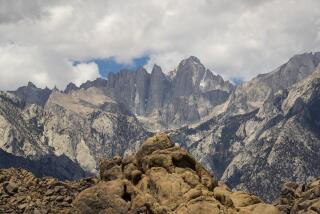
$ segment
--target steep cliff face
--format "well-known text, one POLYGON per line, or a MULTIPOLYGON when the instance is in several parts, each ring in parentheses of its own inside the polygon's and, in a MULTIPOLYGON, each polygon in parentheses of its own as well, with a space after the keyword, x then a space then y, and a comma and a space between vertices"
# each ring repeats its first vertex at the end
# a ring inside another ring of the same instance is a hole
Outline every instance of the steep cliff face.
POLYGON ((97 165, 100 158, 116 155, 122 155, 126 152, 130 152, 134 151, 141 141, 149 135, 142 127, 135 117, 124 107, 118 104, 107 96, 99 89, 91 87, 92 88, 78 90, 67 93, 62 93, 54 89, 44 107, 36 104, 28 104, 11 94, 2 92, 0 106, 0 148, 14 155, 19 156, 33 160, 39 160, 49 156, 64 156, 75 164, 79 164, 85 172, 96 173, 97 165))
POLYGON ((38 176, 50 175, 62 179, 78 179, 87 175, 87 173, 77 164, 64 155, 56 156, 54 153, 54 148, 50 147, 43 133, 44 128, 43 124, 45 120, 44 120, 42 107, 38 106, 34 104, 25 106, 21 100, 7 93, 1 92, 0 97, 0 148, 0 168, 15 167, 20 167, 28 169, 38 176))
POLYGON ((227 103, 228 112, 232 114, 239 114, 247 113, 256 109, 260 108, 268 96, 273 96, 271 95, 281 90, 286 89, 298 82, 302 80, 314 71, 320 62, 320 51, 315 53, 306 53, 293 56, 289 61, 270 73, 264 74, 259 75, 251 80, 243 83, 232 93, 227 103))
POLYGON ((104 94, 101 89, 90 87, 92 88, 78 90, 67 94, 56 91, 50 97, 46 105, 44 110, 47 116, 44 126, 44 135, 48 140, 48 144, 54 148, 55 154, 59 155, 63 154, 67 156, 71 159, 79 163, 81 167, 88 171, 95 173, 99 159, 105 157, 111 157, 115 155, 122 155, 126 152, 134 151, 139 144, 148 134, 142 127, 138 120, 123 107, 104 94))
POLYGON ((170 124, 183 125, 201 121, 201 119, 210 114, 214 107, 226 101, 231 91, 233 91, 234 87, 231 83, 224 81, 220 76, 216 76, 210 71, 205 68, 197 58, 192 56, 180 62, 175 75, 172 80, 172 87, 170 91, 171 96, 168 102, 158 111, 158 115, 165 124, 169 124, 166 128, 175 128, 178 126, 170 126, 170 124))
POLYGON ((10 92, 18 97, 24 102, 28 104, 37 104, 43 106, 44 106, 48 99, 51 93, 51 90, 47 88, 44 89, 38 88, 32 83, 30 81, 27 86, 23 86, 17 89, 16 91, 12 91, 10 92))
POLYGON ((147 113, 151 113, 156 109, 160 109, 164 106, 165 102, 169 99, 170 95, 168 92, 171 90, 172 84, 171 82, 166 75, 162 72, 161 67, 155 65, 152 70, 150 80, 150 85, 149 96, 147 104, 147 113))
POLYGON ((270 201, 277 197, 280 186, 285 180, 294 180, 298 182, 303 182, 319 176, 320 172, 319 163, 320 157, 318 153, 320 146, 319 106, 320 70, 318 69, 303 80, 286 89, 281 90, 269 95, 259 109, 246 114, 238 115, 230 115, 228 111, 195 127, 188 127, 172 132, 172 138, 179 142, 185 147, 199 160, 209 168, 220 178, 232 187, 256 194, 270 201))
POLYGON ((223 80, 221 76, 215 75, 201 64, 200 60, 193 56, 180 62, 175 75, 171 78, 163 73, 160 67, 155 65, 151 73, 147 73, 145 69, 140 68, 136 71, 123 70, 118 73, 113 73, 109 74, 107 80, 97 80, 83 84, 80 88, 84 88, 97 87, 103 89, 108 96, 127 107, 130 111, 141 119, 147 129, 154 130, 173 128, 199 121, 210 113, 212 108, 224 102, 228 97, 230 93, 234 90, 234 86, 229 82, 223 80))
POLYGON ((69 84, 65 91, 40 89, 30 83, 14 92, 0 92, 0 148, 6 152, 32 162, 30 169, 36 174, 46 175, 45 169, 33 170, 35 161, 47 160, 50 156, 48 164, 52 169, 59 167, 51 163, 60 158, 69 160, 60 162, 63 173, 59 174, 59 169, 53 176, 73 179, 72 174, 81 175, 81 171, 72 171, 74 164, 89 173, 96 173, 100 158, 129 154, 137 150, 142 141, 152 134, 147 130, 168 130, 172 139, 187 150, 218 178, 223 180, 232 187, 254 193, 269 201, 273 200, 278 194, 279 187, 284 180, 303 182, 320 175, 319 160, 320 130, 319 71, 314 72, 314 68, 320 63, 320 53, 298 55, 292 58, 288 62, 271 73, 260 75, 250 81, 243 83, 235 89, 233 85, 206 69, 196 57, 191 57, 182 61, 174 72, 169 76, 165 75, 159 66, 154 66, 150 75, 142 68, 135 72, 124 70, 118 73, 109 75, 108 79, 99 79, 87 82, 79 87, 69 84), (70 167, 65 166, 71 160, 70 167))
POLYGON ((178 66, 176 73, 173 79, 174 83, 174 96, 189 96, 194 94, 216 90, 220 90, 228 92, 232 91, 233 87, 234 87, 231 83, 223 81, 222 77, 218 75, 216 76, 209 70, 205 68, 198 58, 192 56, 188 58, 183 60, 182 60, 178 66))
POLYGON ((48 154, 50 150, 46 144, 41 137, 41 110, 39 113, 38 110, 39 110, 36 105, 29 105, 26 107, 22 101, 13 95, 5 92, 0 92, 0 134, 1 138, 0 143, 0 147, 8 152, 18 155, 27 157, 36 158, 43 155, 48 154), (33 120, 29 118, 34 112, 39 119, 40 120, 33 120))

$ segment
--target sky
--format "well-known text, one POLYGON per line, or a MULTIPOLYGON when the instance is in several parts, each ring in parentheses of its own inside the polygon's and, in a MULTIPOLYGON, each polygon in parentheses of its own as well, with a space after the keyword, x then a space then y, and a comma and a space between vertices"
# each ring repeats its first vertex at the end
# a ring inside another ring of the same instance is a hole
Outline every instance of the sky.
MULTIPOLYGON (((131 59, 133 60, 129 63, 119 63, 112 57, 100 59, 95 59, 88 62, 93 62, 97 64, 99 72, 102 78, 106 78, 108 74, 108 73, 112 72, 114 73, 119 71, 123 69, 127 69, 131 71, 135 71, 136 70, 140 67, 146 66, 150 58, 147 56, 142 56, 142 57, 131 59)), ((78 63, 82 63, 80 62, 76 62, 76 64, 78 63)))
POLYGON ((0 90, 12 90, 31 81, 40 87, 57 87, 63 89, 70 81, 78 85, 88 80, 92 80, 100 77, 104 78, 108 72, 116 72, 120 69, 127 67, 131 70, 143 65, 149 72, 155 64, 159 64, 166 73, 176 68, 181 60, 191 55, 197 56, 207 68, 229 80, 247 80, 261 73, 269 72, 288 60, 293 55, 306 52, 320 51, 320 0, 180 0, 27 0, 0 0, 0 90))

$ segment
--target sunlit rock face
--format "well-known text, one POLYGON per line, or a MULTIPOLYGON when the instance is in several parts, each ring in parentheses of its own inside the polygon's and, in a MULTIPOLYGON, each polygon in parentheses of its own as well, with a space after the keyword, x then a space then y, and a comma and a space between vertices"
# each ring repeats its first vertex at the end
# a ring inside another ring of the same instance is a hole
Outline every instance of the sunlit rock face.
MULTIPOLYGON (((100 85, 98 81, 90 84, 98 87, 103 88, 106 94, 118 102, 124 104, 130 111, 141 119, 148 130, 163 130, 169 128, 176 128, 183 125, 201 121, 201 119, 211 113, 211 109, 225 101, 234 89, 234 86, 229 82, 223 80, 221 76, 215 75, 201 64, 200 60, 193 56, 180 62, 174 76, 168 76, 164 74, 159 66, 155 65, 149 74, 142 67, 135 72, 123 70, 118 73, 110 73, 104 85, 100 85)), ((91 85, 87 83, 84 85, 91 85)))
POLYGON ((271 202, 279 195, 279 190, 282 183, 287 180, 293 180, 297 182, 305 182, 319 176, 320 172, 319 164, 320 156, 318 152, 320 148, 319 103, 320 71, 316 67, 317 62, 319 65, 319 53, 315 54, 306 54, 295 56, 277 70, 268 74, 260 75, 252 80, 239 86, 230 97, 226 104, 227 108, 221 114, 195 126, 189 126, 173 131, 170 136, 181 145, 189 150, 195 158, 208 167, 218 177, 234 188, 250 192, 258 195, 271 202))
MULTIPOLYGON (((286 180, 304 182, 312 179, 320 174, 319 157, 319 71, 315 71, 320 59, 320 53, 309 53, 295 56, 274 71, 257 77, 236 87, 206 69, 196 57, 190 57, 180 62, 176 70, 167 75, 163 73, 160 67, 155 65, 150 74, 141 68, 136 71, 125 70, 114 74, 109 74, 108 78, 89 81, 78 87, 71 83, 63 91, 38 88, 31 83, 14 91, 0 93, 0 148, 12 158, 19 157, 14 163, 24 160, 29 164, 19 164, 38 175, 49 175, 65 179, 73 179, 98 172, 100 158, 110 158, 116 155, 122 156, 136 152, 143 141, 158 129, 169 133, 174 142, 188 150, 192 156, 214 174, 217 179, 221 179, 233 188, 253 193, 269 201, 277 197, 282 182, 286 180), (46 161, 49 171, 39 166, 46 161)), ((12 166, 6 162, 5 168, 12 166)))
POLYGON ((315 53, 307 53, 293 56, 288 62, 282 65, 275 70, 269 73, 261 74, 249 81, 240 84, 237 88, 232 94, 229 99, 228 106, 228 111, 232 114, 247 113, 252 111, 261 107, 268 97, 276 93, 280 90, 284 90, 289 88, 296 83, 302 80, 312 73, 320 63, 320 52, 315 53))
POLYGON ((174 145, 170 138, 165 134, 159 133, 145 141, 135 155, 123 157, 115 157, 112 159, 102 161, 100 167, 100 177, 102 181, 97 185, 87 189, 78 195, 74 202, 76 209, 81 212, 138 213, 189 213, 193 214, 222 213, 257 213, 261 212, 270 213, 280 213, 279 209, 274 206, 264 203, 258 197, 241 192, 232 192, 225 184, 217 182, 208 171, 183 149, 174 145), (91 203, 92 199, 98 202, 95 204, 91 203))
MULTIPOLYGON (((61 92, 57 90, 52 91, 44 106, 26 103, 22 100, 10 93, 2 92, 1 97, 0 110, 0 134, 2 137, 0 141, 0 146, 3 150, 12 154, 33 160, 38 160, 45 156, 52 155, 57 157, 64 156, 73 163, 80 165, 83 170, 89 173, 96 173, 98 165, 99 159, 105 157, 110 157, 116 154, 121 155, 127 152, 135 151, 135 149, 149 134, 136 119, 134 115, 105 95, 101 89, 92 87, 87 89, 74 90, 69 93, 61 92)), ((57 178, 59 173, 57 169, 57 178)))

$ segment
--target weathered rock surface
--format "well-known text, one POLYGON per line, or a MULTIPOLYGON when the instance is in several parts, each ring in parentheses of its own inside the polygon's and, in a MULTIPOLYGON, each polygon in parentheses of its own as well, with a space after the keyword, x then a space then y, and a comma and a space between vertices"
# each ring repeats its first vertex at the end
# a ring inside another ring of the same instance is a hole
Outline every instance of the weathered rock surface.
POLYGON ((46 88, 45 89, 37 88, 33 83, 29 82, 27 86, 24 86, 20 87, 15 91, 10 91, 18 97, 24 102, 28 104, 37 104, 43 106, 44 106, 48 99, 52 91, 50 89, 46 88))
POLYGON ((263 103, 267 100, 267 98, 280 90, 284 90, 289 88, 293 85, 297 83, 305 78, 312 73, 316 69, 320 62, 320 51, 315 53, 309 53, 299 54, 294 56, 290 58, 288 62, 280 66, 273 71, 265 74, 261 74, 251 80, 244 82, 236 88, 236 90, 230 95, 229 99, 226 103, 227 107, 227 112, 234 115, 248 113, 252 111, 262 107, 263 103))
MULTIPOLYGON (((50 162, 49 156, 52 159, 61 160, 65 159, 64 163, 68 163, 68 158, 70 162, 69 166, 56 164, 52 161, 50 167, 48 162, 47 167, 57 174, 49 174, 52 176, 69 179, 81 178, 81 176, 76 177, 72 176, 80 174, 78 168, 72 166, 80 165, 83 170, 90 173, 96 173, 99 159, 105 157, 111 157, 115 155, 122 155, 126 152, 131 152, 136 150, 143 139, 147 137, 149 134, 135 117, 123 107, 115 102, 103 93, 100 89, 95 88, 91 88, 87 90, 82 89, 65 93, 54 90, 43 107, 34 103, 33 104, 27 103, 19 98, 10 93, 0 92, 0 148, 5 151, 15 156, 23 157, 28 162, 34 162, 38 161, 38 172, 34 171, 37 174, 46 174, 45 168, 40 165, 46 161, 50 162), (71 169, 65 173, 64 172, 64 167, 71 169)), ((9 161, 6 165, 11 166, 9 161)))
POLYGON ((78 163, 83 169, 92 173, 96 173, 99 166, 98 162, 100 158, 110 158, 116 155, 123 155, 127 152, 135 152, 139 145, 149 134, 142 126, 135 116, 122 105, 113 100, 98 88, 90 87, 92 88, 73 91, 67 94, 57 91, 52 93, 44 109, 46 120, 44 124, 43 136, 47 139, 49 145, 54 148, 55 155, 65 155, 72 160, 78 163))
MULTIPOLYGON (((146 128, 154 130, 179 127, 184 124, 199 123, 180 128, 171 132, 171 138, 187 150, 219 179, 223 180, 232 188, 252 193, 270 202, 277 197, 281 184, 288 179, 298 182, 304 182, 319 176, 320 146, 319 77, 312 75, 320 60, 320 53, 305 53, 294 57, 274 71, 257 77, 240 85, 236 89, 227 81, 207 70, 195 56, 182 61, 177 68, 169 76, 164 74, 159 66, 155 66, 151 74, 142 69, 135 72, 125 71, 110 75, 107 79, 99 79, 85 83, 80 88, 70 83, 64 92, 58 90, 40 89, 31 83, 12 92, 0 92, 0 145, 3 163, 1 167, 25 167, 30 170, 37 176, 49 175, 64 179, 75 179, 85 175, 84 171, 97 174, 100 158, 110 158, 116 155, 130 154, 137 151, 141 142, 151 134, 146 128)), ((136 165, 131 164, 125 168, 127 176, 136 165)), ((138 169, 131 176, 135 179, 143 172, 138 169)), ((119 167, 114 169, 116 174, 119 167)))
POLYGON ((77 213, 151 213, 159 214, 168 213, 212 214, 221 213, 266 213, 275 214, 280 212, 275 206, 263 203, 260 199, 255 196, 247 194, 243 192, 232 192, 225 185, 217 182, 205 168, 198 163, 184 150, 175 146, 166 134, 157 134, 144 142, 135 156, 128 156, 124 158, 116 157, 111 160, 105 160, 101 161, 100 174, 101 181, 96 185, 81 192, 76 198, 73 203, 74 208, 77 213))
MULTIPOLYGON (((176 75, 173 79, 164 74, 159 66, 155 66, 151 74, 142 68, 134 72, 124 70, 115 74, 110 74, 107 80, 99 79, 85 83, 80 88, 70 83, 64 91, 37 88, 33 83, 29 82, 27 86, 20 87, 16 91, 0 92, 0 148, 6 152, 33 161, 42 160, 46 157, 61 156, 71 160, 76 165, 80 165, 83 170, 89 173, 97 173, 99 159, 135 152, 143 140, 151 134, 146 129, 175 127, 199 120, 210 112, 211 108, 225 101, 233 89, 233 85, 206 69, 196 57, 190 57, 179 64, 176 75)), ((64 176, 71 180, 75 178, 71 175, 79 173, 71 170, 70 175, 58 173, 61 168, 56 170, 56 177, 64 176)), ((35 174, 47 174, 40 169, 35 174)))
POLYGON ((92 186, 99 181, 95 178, 87 178, 74 182, 62 182, 50 177, 37 178, 31 173, 23 169, 14 168, 0 169, 0 213, 31 213, 36 214, 59 213, 68 213, 72 208, 72 203, 78 193, 92 186))
POLYGON ((320 213, 320 178, 314 181, 307 184, 299 184, 292 182, 288 182, 284 184, 281 190, 281 194, 279 198, 275 204, 283 213, 290 213, 304 214, 302 213, 315 214, 320 213))
POLYGON ((211 109, 227 100, 234 87, 229 81, 224 81, 222 77, 214 74, 209 70, 205 68, 198 58, 192 56, 181 61, 178 66, 174 76, 171 78, 163 73, 160 67, 155 65, 150 75, 145 69, 140 68, 136 71, 123 70, 117 73, 109 73, 107 80, 100 79, 83 84, 80 88, 87 89, 91 87, 97 87, 103 89, 107 95, 119 103, 123 104, 145 124, 145 128, 149 130, 160 130, 179 127, 183 125, 198 122, 204 117, 211 113, 211 109))
POLYGON ((259 197, 243 192, 233 192, 222 182, 215 180, 210 173, 183 149, 174 145, 166 134, 159 133, 145 141, 135 155, 128 155, 124 157, 116 156, 111 159, 103 159, 100 163, 100 178, 93 177, 71 182, 62 182, 50 177, 36 178, 27 170, 13 168, 0 170, 0 213, 60 213, 85 214, 93 213, 123 214, 130 213, 135 214, 140 213, 167 214, 222 214, 286 214, 319 213, 320 195, 320 184, 319 180, 306 185, 301 185, 291 182, 284 185, 281 196, 274 205, 264 203, 259 197))
POLYGON ((283 182, 290 180, 301 183, 314 179, 320 175, 320 135, 319 99, 320 95, 320 68, 310 71, 319 61, 320 54, 307 54, 295 57, 275 72, 258 77, 245 85, 250 85, 250 92, 243 91, 242 96, 251 96, 251 92, 259 89, 257 82, 267 81, 264 86, 268 85, 267 96, 250 97, 262 103, 254 108, 245 110, 243 114, 231 114, 228 110, 196 126, 188 126, 171 132, 172 139, 190 152, 194 157, 214 173, 220 179, 227 183, 230 187, 257 195, 270 202, 277 198, 283 182), (296 77, 286 77, 288 73, 293 73, 296 77), (287 84, 279 84, 284 80, 287 84), (288 84, 296 82, 292 85, 288 84))

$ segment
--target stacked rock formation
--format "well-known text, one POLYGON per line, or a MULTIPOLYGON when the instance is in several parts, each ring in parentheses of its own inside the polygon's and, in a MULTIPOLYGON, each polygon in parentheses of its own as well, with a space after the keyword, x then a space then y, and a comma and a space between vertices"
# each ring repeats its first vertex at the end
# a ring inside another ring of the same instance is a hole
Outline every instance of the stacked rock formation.
POLYGON ((299 184, 292 182, 288 182, 284 184, 281 191, 281 195, 276 204, 283 213, 298 214, 306 213, 311 214, 316 214, 320 213, 320 178, 308 184, 299 184))
POLYGON ((112 160, 105 160, 101 162, 100 174, 101 180, 98 184, 81 192, 77 197, 73 203, 75 210, 74 212, 83 213, 153 213, 157 214, 172 213, 183 214, 188 213, 192 214, 229 213, 281 213, 275 206, 266 204, 256 197, 242 192, 231 192, 228 187, 215 181, 208 171, 194 160, 185 150, 175 146, 165 134, 158 134, 153 137, 146 140, 141 147, 135 156, 122 158, 116 157, 112 160))
POLYGON ((0 213, 31 213, 35 214, 58 213, 65 213, 72 208, 72 203, 76 195, 83 190, 98 182, 96 178, 88 178, 80 180, 76 182, 62 182, 50 177, 45 177, 40 179, 33 176, 33 174, 23 169, 9 168, 11 169, 0 169, 0 213))
POLYGON ((88 214, 92 213, 125 214, 238 214, 255 214, 308 213, 312 214, 319 213, 320 192, 320 182, 318 181, 303 186, 288 182, 283 189, 283 193, 277 204, 273 205, 264 203, 259 197, 242 192, 233 192, 224 184, 215 180, 209 172, 192 158, 184 149, 174 145, 166 134, 157 134, 144 142, 136 155, 122 158, 117 156, 110 160, 102 160, 100 164, 100 179, 93 177, 71 182, 63 182, 48 177, 36 178, 28 171, 21 169, 0 169, 0 213, 65 213, 88 214))

